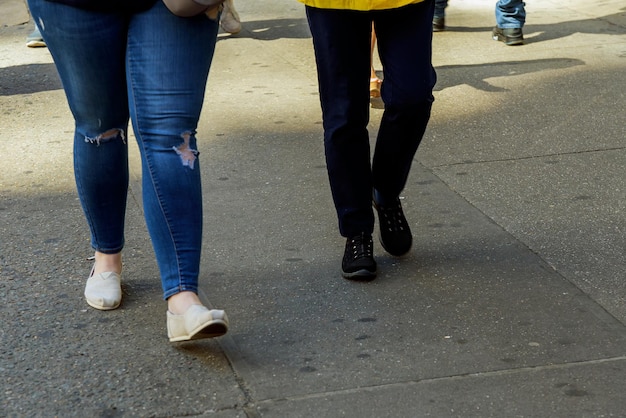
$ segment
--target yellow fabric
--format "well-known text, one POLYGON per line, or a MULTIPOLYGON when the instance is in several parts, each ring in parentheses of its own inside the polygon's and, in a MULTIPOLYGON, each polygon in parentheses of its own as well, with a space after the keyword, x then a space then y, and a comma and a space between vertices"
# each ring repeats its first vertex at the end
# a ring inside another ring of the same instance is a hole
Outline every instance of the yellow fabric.
POLYGON ((398 8, 410 4, 422 2, 424 0, 298 0, 301 2, 312 7, 330 9, 342 9, 366 11, 371 10, 381 10, 398 8))

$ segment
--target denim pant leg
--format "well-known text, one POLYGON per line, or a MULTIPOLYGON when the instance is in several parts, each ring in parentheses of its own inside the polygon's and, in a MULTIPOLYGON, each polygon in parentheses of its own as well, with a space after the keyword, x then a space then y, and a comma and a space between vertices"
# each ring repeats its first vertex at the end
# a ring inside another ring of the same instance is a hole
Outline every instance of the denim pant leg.
POLYGON ((156 255, 165 299, 181 291, 197 291, 202 238, 202 204, 199 153, 197 149, 196 130, 204 98, 206 82, 216 43, 218 23, 202 15, 191 18, 177 18, 159 1, 150 10, 132 16, 129 29, 127 61, 128 85, 131 116, 142 159, 142 186, 145 217, 156 255))
POLYGON ((434 8, 433 0, 425 0, 424 2, 389 11, 375 12, 375 28, 378 38, 378 48, 383 69, 384 77, 381 89, 381 95, 385 108, 378 134, 372 164, 373 186, 384 201, 397 198, 405 186, 414 157, 425 132, 430 116, 433 99, 432 91, 436 82, 436 74, 432 64, 432 32, 431 28, 434 8))
POLYGON ((525 9, 525 3, 521 0, 498 0, 495 9, 495 13, 497 26, 501 28, 521 28, 524 26, 526 14, 525 9))
POLYGON ((122 250, 124 239, 124 219, 126 207, 128 180, 127 147, 125 137, 129 117, 124 64, 127 18, 123 16, 90 12, 56 3, 40 0, 31 0, 28 6, 42 33, 60 76, 70 108, 75 120, 74 149, 74 169, 78 193, 91 233, 91 242, 94 249, 104 253, 116 253, 122 250))
POLYGON ((363 232, 372 234, 374 225, 374 217, 371 203, 372 193, 372 184, 369 135, 367 129, 369 118, 370 39, 372 18, 370 13, 345 10, 324 9, 307 7, 306 10, 315 52, 324 130, 324 142, 327 167, 333 199, 338 216, 339 230, 342 236, 350 237, 363 232))
POLYGON ((445 17, 445 9, 448 5, 448 0, 435 0, 435 4, 434 17, 439 17, 437 18, 445 17))
POLYGON ((128 177, 127 151, 125 136, 130 106, 142 157, 144 209, 161 274, 165 298, 183 290, 197 291, 202 227, 201 189, 195 133, 204 95, 204 90, 216 40, 217 22, 211 21, 203 15, 193 19, 175 17, 159 2, 149 11, 132 16, 91 12, 41 0, 30 0, 30 7, 54 58, 76 123, 75 166, 79 194, 92 234, 92 244, 99 251, 113 253, 122 249, 128 177))

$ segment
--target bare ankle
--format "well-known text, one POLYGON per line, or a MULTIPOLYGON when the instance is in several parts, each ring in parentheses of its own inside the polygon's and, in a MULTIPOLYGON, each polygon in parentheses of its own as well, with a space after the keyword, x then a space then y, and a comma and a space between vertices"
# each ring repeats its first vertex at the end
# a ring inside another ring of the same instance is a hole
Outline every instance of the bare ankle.
POLYGON ((122 270, 122 257, 121 252, 114 254, 107 254, 95 251, 95 255, 94 274, 97 274, 105 272, 114 272, 120 274, 122 270))
POLYGON ((199 298, 197 294, 191 291, 182 291, 168 298, 168 310, 172 313, 177 315, 184 314, 190 306, 195 305, 203 305, 199 298))

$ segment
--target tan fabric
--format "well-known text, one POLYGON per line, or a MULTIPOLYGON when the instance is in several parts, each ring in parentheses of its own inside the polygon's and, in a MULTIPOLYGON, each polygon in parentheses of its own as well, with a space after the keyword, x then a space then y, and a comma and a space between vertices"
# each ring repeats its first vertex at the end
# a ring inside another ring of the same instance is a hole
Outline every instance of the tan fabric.
POLYGON ((213 11, 213 9, 217 10, 218 6, 225 0, 163 0, 164 3, 169 10, 174 14, 181 17, 191 17, 200 14, 204 12, 213 11))
POLYGON ((306 5, 317 8, 334 9, 361 10, 360 11, 393 9, 412 4, 421 2, 424 0, 298 0, 306 5))

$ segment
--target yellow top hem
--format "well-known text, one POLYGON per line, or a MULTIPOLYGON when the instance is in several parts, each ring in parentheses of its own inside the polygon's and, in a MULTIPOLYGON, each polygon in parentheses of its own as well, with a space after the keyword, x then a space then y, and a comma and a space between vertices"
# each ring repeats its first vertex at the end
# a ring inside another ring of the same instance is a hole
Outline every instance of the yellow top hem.
POLYGON ((393 9, 416 3, 419 3, 425 0, 297 0, 308 6, 327 9, 339 9, 365 11, 378 10, 393 9))

